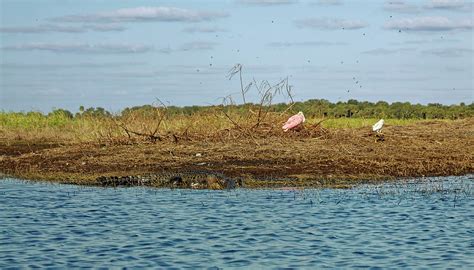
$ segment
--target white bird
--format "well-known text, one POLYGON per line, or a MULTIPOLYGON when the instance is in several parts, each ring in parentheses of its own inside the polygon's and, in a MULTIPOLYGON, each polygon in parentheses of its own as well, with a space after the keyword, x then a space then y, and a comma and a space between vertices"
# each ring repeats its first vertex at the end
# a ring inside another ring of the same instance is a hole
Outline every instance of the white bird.
POLYGON ((291 116, 284 125, 283 127, 282 127, 285 132, 292 128, 296 127, 302 123, 305 122, 305 118, 303 114, 304 113, 300 111, 298 114, 291 116))
POLYGON ((384 124, 384 120, 382 119, 380 120, 372 126, 372 130, 375 132, 380 133, 382 129, 384 124))

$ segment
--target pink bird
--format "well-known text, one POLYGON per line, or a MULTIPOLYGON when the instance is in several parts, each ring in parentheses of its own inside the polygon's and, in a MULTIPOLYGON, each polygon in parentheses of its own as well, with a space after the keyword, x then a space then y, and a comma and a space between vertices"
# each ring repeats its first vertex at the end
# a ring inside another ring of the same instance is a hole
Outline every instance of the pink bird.
POLYGON ((305 118, 302 112, 300 111, 298 114, 291 116, 283 126, 284 127, 282 127, 285 132, 288 131, 288 130, 296 127, 302 123, 305 122, 305 118))

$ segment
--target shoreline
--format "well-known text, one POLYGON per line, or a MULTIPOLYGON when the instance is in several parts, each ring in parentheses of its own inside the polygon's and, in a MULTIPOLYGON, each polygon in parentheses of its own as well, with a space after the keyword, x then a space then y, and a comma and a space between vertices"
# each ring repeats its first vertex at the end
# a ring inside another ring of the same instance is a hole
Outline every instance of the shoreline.
POLYGON ((97 178, 103 176, 127 176, 158 172, 201 171, 221 173, 227 177, 243 179, 245 188, 314 187, 327 187, 344 188, 363 183, 374 183, 406 178, 423 177, 469 175, 474 173, 474 118, 447 122, 443 121, 433 121, 403 126, 390 126, 384 127, 384 141, 379 141, 364 128, 350 129, 327 129, 322 136, 300 136, 300 132, 296 131, 283 136, 272 136, 261 138, 250 138, 228 139, 217 141, 203 139, 192 141, 144 143, 109 145, 90 142, 74 143, 34 140, 1 139, 0 144, 0 172, 11 177, 40 180, 79 185, 98 185, 97 178))

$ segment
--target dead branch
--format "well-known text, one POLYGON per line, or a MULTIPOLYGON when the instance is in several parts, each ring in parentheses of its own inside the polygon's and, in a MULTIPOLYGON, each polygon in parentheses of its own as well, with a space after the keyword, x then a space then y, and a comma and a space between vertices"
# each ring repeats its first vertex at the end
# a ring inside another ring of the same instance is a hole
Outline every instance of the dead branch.
POLYGON ((157 140, 162 141, 162 139, 161 137, 154 134, 148 134, 131 130, 128 128, 127 128, 125 124, 121 123, 119 123, 118 126, 124 130, 126 132, 129 137, 129 139, 131 138, 130 134, 132 134, 143 137, 147 138, 151 141, 154 142, 157 140))
MULTIPOLYGON (((241 88, 241 92, 243 101, 243 104, 246 104, 245 94, 246 92, 244 89, 242 75, 242 66, 241 64, 237 64, 230 70, 229 71, 227 77, 228 77, 230 81, 234 75, 238 73, 239 75, 241 88)), ((247 89, 246 89, 247 91, 249 90, 247 89)), ((247 86, 246 88, 248 88, 247 86)))
MULTIPOLYGON (((242 64, 237 64, 230 69, 227 75, 229 80, 238 73, 240 80, 242 97, 244 101, 244 105, 247 104, 245 96, 252 87, 255 87, 259 97, 259 102, 254 106, 250 106, 248 109, 248 113, 246 117, 247 122, 243 123, 232 118, 226 107, 230 105, 235 105, 231 95, 228 96, 222 99, 222 113, 239 131, 243 135, 253 138, 252 132, 257 128, 261 127, 267 118, 271 109, 274 99, 278 95, 282 95, 288 97, 291 101, 290 105, 286 108, 285 112, 293 107, 294 103, 293 97, 291 91, 291 87, 288 82, 288 77, 282 79, 275 84, 270 84, 269 80, 263 80, 258 83, 255 78, 249 83, 245 87, 242 78, 242 64)), ((266 135, 274 129, 274 125, 270 124, 270 128, 268 132, 265 132, 266 135)))

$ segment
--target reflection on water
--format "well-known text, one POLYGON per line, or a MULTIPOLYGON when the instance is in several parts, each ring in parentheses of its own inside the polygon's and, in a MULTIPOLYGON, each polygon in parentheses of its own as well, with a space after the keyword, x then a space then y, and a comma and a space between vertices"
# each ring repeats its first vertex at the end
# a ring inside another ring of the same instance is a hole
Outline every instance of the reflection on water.
POLYGON ((285 267, 308 268, 339 268, 371 266, 405 268, 424 266, 428 268, 474 268, 474 181, 472 176, 429 179, 381 186, 365 186, 349 190, 242 190, 228 191, 172 190, 144 188, 98 188, 28 182, 10 179, 0 181, 0 268, 11 266, 50 267, 123 267, 215 267, 224 268, 241 267, 274 268, 285 267))

